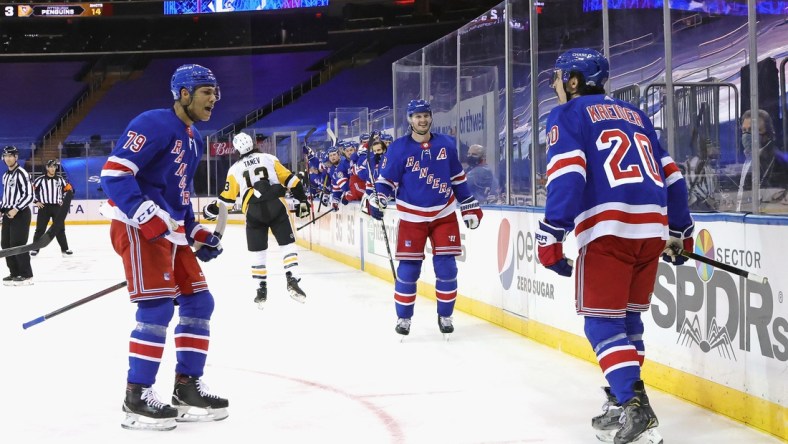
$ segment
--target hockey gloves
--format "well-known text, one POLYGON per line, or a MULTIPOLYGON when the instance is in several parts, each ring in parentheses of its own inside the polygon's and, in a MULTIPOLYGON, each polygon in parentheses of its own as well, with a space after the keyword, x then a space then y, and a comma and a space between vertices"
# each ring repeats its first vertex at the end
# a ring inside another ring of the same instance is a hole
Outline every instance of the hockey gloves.
POLYGON ((221 240, 220 236, 215 235, 205 227, 197 223, 191 230, 187 237, 190 245, 196 243, 203 244, 195 252, 196 257, 205 263, 219 256, 223 251, 220 244, 221 240))
POLYGON ((323 194, 321 198, 321 203, 322 205, 327 207, 330 206, 330 195, 328 194, 323 194))
POLYGON ((387 196, 379 194, 377 196, 373 195, 369 197, 367 201, 368 207, 368 212, 370 216, 377 220, 383 220, 384 214, 383 212, 387 206, 387 196))
POLYGON ((298 218, 304 218, 309 216, 310 214, 310 210, 309 203, 306 201, 301 201, 297 203, 296 204, 295 209, 295 213, 298 218))
POLYGON ((566 239, 567 235, 566 230, 556 227, 550 225, 544 221, 539 221, 539 227, 535 235, 538 246, 538 258, 542 265, 562 276, 569 277, 572 273, 572 267, 563 253, 562 243, 566 239))
POLYGON ((694 228, 694 223, 683 230, 679 230, 669 229, 670 238, 666 243, 662 256, 663 261, 676 265, 682 265, 688 259, 680 254, 682 250, 690 252, 693 252, 694 248, 694 240, 692 236, 694 228))
POLYGON ((483 215, 482 211, 477 200, 471 197, 462 202, 461 207, 461 212, 464 223, 470 229, 476 229, 479 225, 483 215))
POLYGON ((166 211, 162 209, 152 201, 147 200, 140 205, 133 216, 133 220, 137 223, 140 230, 145 238, 150 241, 155 240, 166 235, 170 232, 178 229, 178 225, 170 216, 166 211))
POLYGON ((341 201, 342 205, 348 205, 349 201, 349 192, 344 192, 341 197, 341 201))
POLYGON ((334 211, 338 211, 339 209, 339 201, 333 198, 332 198, 331 202, 332 210, 334 211))
POLYGON ((218 205, 216 200, 207 205, 203 209, 203 216, 206 220, 210 221, 214 221, 218 218, 219 210, 218 205))

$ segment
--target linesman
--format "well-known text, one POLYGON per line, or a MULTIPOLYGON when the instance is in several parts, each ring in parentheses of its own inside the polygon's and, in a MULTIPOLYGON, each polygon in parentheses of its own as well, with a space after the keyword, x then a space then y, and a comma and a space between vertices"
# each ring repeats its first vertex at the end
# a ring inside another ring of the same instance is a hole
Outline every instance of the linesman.
MULTIPOLYGON (((31 219, 31 212, 29 206, 33 200, 33 188, 28 173, 18 164, 19 152, 17 148, 11 145, 3 147, 2 158, 8 169, 2 177, 3 195, 0 204, 0 213, 2 213, 2 231, 0 235, 0 245, 4 249, 27 244, 31 219)), ((10 272, 9 276, 3 278, 3 284, 18 286, 34 284, 32 280, 33 275, 28 252, 7 257, 6 262, 10 272)))
MULTIPOLYGON (((56 215, 62 206, 64 193, 72 190, 72 186, 59 174, 57 174, 59 166, 57 159, 51 159, 46 164, 46 173, 40 176, 33 181, 34 193, 34 203, 38 208, 37 223, 35 232, 33 238, 33 242, 37 241, 45 232, 50 221, 54 221, 56 215)), ((68 257, 74 253, 68 247, 65 229, 58 231, 56 238, 61 250, 63 257, 68 257)), ((33 250, 30 254, 35 257, 38 253, 38 250, 33 250)))

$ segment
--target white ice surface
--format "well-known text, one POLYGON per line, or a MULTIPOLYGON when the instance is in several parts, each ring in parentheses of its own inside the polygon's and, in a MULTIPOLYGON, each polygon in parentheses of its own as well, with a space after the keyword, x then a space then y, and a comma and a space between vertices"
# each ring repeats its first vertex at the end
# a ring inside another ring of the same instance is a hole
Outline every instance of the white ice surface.
MULTIPOLYGON (((181 424, 172 432, 127 431, 120 427, 127 363, 128 336, 134 325, 134 308, 123 289, 23 330, 21 324, 124 280, 120 259, 112 251, 106 225, 66 227, 74 257, 62 258, 55 241, 33 260, 35 285, 28 287, 0 287, 0 346, 3 352, 0 364, 0 443, 192 443, 517 443, 595 443, 589 419, 598 412, 603 400, 599 387, 605 383, 597 367, 460 312, 455 313, 456 332, 447 343, 437 329, 434 301, 418 298, 411 335, 402 344, 394 331, 395 318, 391 284, 301 248, 299 272, 308 298, 304 306, 287 296, 278 245, 272 239, 269 254, 269 302, 262 312, 253 303, 255 285, 249 276, 243 227, 231 224, 225 235, 225 254, 203 267, 216 302, 205 381, 215 393, 230 399, 230 418, 218 423, 181 424)), ((652 388, 650 394, 666 443, 772 443, 780 440, 652 388)), ((156 387, 162 400, 170 399, 174 368, 172 325, 156 387)), ((0 272, 7 276, 4 260, 0 272)))

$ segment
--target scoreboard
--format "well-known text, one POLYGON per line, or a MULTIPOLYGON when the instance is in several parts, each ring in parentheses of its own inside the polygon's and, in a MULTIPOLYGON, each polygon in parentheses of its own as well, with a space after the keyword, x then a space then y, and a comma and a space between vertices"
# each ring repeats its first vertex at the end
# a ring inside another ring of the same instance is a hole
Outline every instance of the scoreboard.
POLYGON ((63 4, 51 3, 45 4, 30 4, 0 5, 3 17, 28 17, 37 18, 58 17, 62 18, 73 17, 99 17, 112 15, 112 11, 111 4, 97 3, 65 3, 63 4))

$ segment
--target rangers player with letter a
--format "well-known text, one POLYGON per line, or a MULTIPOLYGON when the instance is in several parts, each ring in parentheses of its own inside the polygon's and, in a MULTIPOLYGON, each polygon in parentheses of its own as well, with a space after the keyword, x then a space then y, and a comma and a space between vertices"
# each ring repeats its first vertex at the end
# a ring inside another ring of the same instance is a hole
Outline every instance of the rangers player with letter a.
POLYGON ((101 213, 113 219, 110 230, 113 247, 123 261, 131 301, 136 303, 136 326, 132 332, 129 345, 129 367, 123 411, 128 415, 122 424, 123 428, 166 430, 175 428, 175 421, 221 420, 227 417, 228 401, 210 393, 201 379, 207 356, 214 300, 197 259, 209 262, 222 252, 219 237, 195 221, 190 199, 193 178, 204 150, 203 140, 193 125, 197 121, 208 121, 215 103, 220 99, 218 82, 210 69, 197 65, 183 65, 176 70, 171 79, 171 90, 174 100, 173 108, 146 111, 131 121, 104 166, 101 174, 103 186, 109 200, 101 213), (172 401, 175 408, 159 400, 153 388, 165 346, 166 333, 177 304, 179 321, 175 328, 176 373, 172 401), (196 242, 203 246, 194 252, 190 246, 196 242), (192 407, 200 408, 204 413, 190 411, 192 407))
POLYGON ((445 135, 430 132, 432 117, 430 104, 423 100, 411 100, 406 109, 412 133, 393 141, 380 165, 380 172, 375 182, 375 194, 368 199, 369 213, 373 218, 381 220, 388 201, 395 193, 399 216, 396 257, 399 261, 395 285, 395 305, 398 318, 395 330, 401 335, 409 334, 416 296, 417 283, 425 255, 424 250, 429 237, 433 251, 433 266, 436 277, 437 318, 440 331, 445 334, 454 332, 452 317, 457 291, 457 269, 455 257, 461 254, 460 232, 456 215, 457 201, 461 203, 462 218, 469 229, 477 228, 483 215, 478 203, 469 190, 458 154, 455 139, 445 135))
POLYGON ((560 105, 553 109, 547 119, 547 195, 544 220, 540 221, 537 233, 538 255, 542 265, 562 276, 571 276, 573 267, 563 255, 562 243, 573 229, 579 250, 575 283, 577 313, 585 317, 585 332, 609 385, 603 414, 591 419, 599 439, 617 443, 658 443, 663 441, 656 430, 658 421, 646 394, 640 368, 645 356, 641 313, 648 310, 656 276, 659 256, 675 264, 683 263, 684 258, 677 254, 681 249, 692 251, 694 224, 689 211, 686 183, 674 161, 660 145, 653 126, 644 113, 631 104, 606 96, 603 86, 608 77, 609 67, 607 59, 595 49, 582 48, 568 51, 557 58, 553 83, 560 105))

